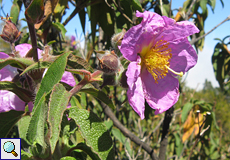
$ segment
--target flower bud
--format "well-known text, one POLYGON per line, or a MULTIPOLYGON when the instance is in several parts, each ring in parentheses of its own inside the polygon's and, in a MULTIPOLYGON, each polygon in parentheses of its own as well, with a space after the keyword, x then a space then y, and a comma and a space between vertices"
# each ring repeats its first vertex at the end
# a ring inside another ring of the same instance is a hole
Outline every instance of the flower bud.
POLYGON ((121 42, 126 32, 125 28, 124 30, 123 28, 122 32, 118 33, 113 35, 111 39, 111 44, 114 48, 118 48, 116 47, 121 45, 121 42))
POLYGON ((113 74, 109 74, 111 75, 105 74, 102 75, 103 82, 101 86, 100 85, 101 90, 104 86, 110 85, 115 86, 117 85, 117 78, 115 73, 113 74))
POLYGON ((2 20, 5 18, 1 17, 1 20, 5 21, 5 24, 3 28, 2 34, 0 34, 1 38, 7 42, 12 43, 13 43, 18 40, 21 34, 14 23, 11 21, 10 16, 9 18, 7 14, 7 18, 6 16, 5 20, 2 20))
POLYGON ((120 86, 127 89, 129 87, 127 83, 127 78, 126 73, 127 69, 123 71, 119 80, 120 84, 120 86))
POLYGON ((98 58, 99 62, 99 66, 98 69, 99 70, 103 71, 105 74, 112 74, 118 71, 118 70, 120 66, 120 62, 117 56, 114 54, 110 52, 109 54, 105 55, 100 59, 98 58))

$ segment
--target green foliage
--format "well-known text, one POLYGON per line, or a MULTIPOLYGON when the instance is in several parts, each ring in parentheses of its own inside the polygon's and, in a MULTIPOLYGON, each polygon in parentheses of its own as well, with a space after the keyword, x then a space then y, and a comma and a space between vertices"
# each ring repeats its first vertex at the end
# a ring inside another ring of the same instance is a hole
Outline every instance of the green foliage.
POLYGON ((12 128, 22 116, 22 114, 25 112, 21 111, 16 111, 12 110, 8 112, 4 112, 0 113, 1 120, 0 123, 0 137, 2 138, 6 138, 12 128))
POLYGON ((40 100, 40 99, 43 95, 48 93, 52 90, 53 86, 59 82, 60 81, 65 70, 65 67, 67 62, 67 58, 70 53, 67 52, 58 57, 50 66, 47 71, 47 72, 41 82, 41 85, 37 93, 34 104, 34 105, 36 109, 36 106, 40 100))
MULTIPOLYGON (((134 17, 136 11, 153 10, 162 15, 169 16, 177 21, 184 20, 183 14, 187 12, 193 0, 186 0, 182 8, 174 16, 170 6, 169 0, 155 1, 124 0, 114 1, 89 0, 83 1, 77 0, 73 1, 59 0, 52 1, 34 0, 26 9, 25 15, 30 23, 34 28, 37 40, 34 44, 33 36, 29 38, 26 27, 22 29, 24 33, 18 43, 31 43, 35 46, 26 55, 33 58, 36 43, 44 51, 43 58, 36 62, 29 58, 12 57, 0 60, 0 69, 10 65, 19 69, 21 77, 16 82, 0 82, 0 89, 13 92, 25 102, 29 102, 29 106, 34 105, 32 112, 14 111, 0 113, 0 137, 18 137, 22 139, 21 159, 55 159, 70 160, 103 159, 107 160, 118 159, 150 159, 150 155, 145 152, 144 146, 135 144, 132 138, 126 137, 124 132, 115 127, 115 123, 104 110, 107 105, 126 129, 132 132, 144 143, 155 149, 154 153, 160 153, 160 141, 162 133, 162 125, 164 118, 164 114, 154 115, 154 110, 146 104, 145 119, 141 121, 139 117, 127 101, 126 89, 119 86, 112 86, 106 85, 102 89, 103 82, 90 82, 97 67, 97 55, 93 55, 95 49, 105 50, 111 47, 110 39, 114 33, 119 32, 124 28, 127 30, 132 26, 140 23, 140 19, 134 17), (69 37, 65 35, 67 31, 65 26, 78 12, 82 28, 86 38, 86 48, 71 49, 69 37), (68 85, 63 82, 59 83, 65 71, 69 71, 75 76, 77 85, 73 87, 68 85), (86 16, 90 19, 91 30, 89 34, 86 33, 86 16), (71 4, 75 8, 70 17, 65 17, 71 4), (71 108, 67 108, 71 103, 71 108)), ((168 138, 168 145, 166 155, 167 159, 173 156, 177 159, 187 159, 192 152, 190 159, 212 159, 229 158, 230 154, 227 149, 230 141, 229 133, 230 127, 228 111, 229 105, 229 97, 227 93, 223 94, 219 88, 213 88, 207 80, 202 91, 195 91, 181 84, 182 92, 179 100, 175 107, 173 119, 169 129, 168 138), (190 122, 191 126, 186 126, 186 122, 190 122), (185 132, 187 128, 191 129, 189 133, 185 132)), ((212 61, 215 74, 222 89, 228 90, 228 84, 223 83, 229 81, 229 52, 227 48, 228 44, 224 42, 227 36, 217 44, 214 50, 212 61)), ((198 0, 192 8, 189 18, 193 18, 201 32, 195 35, 195 39, 205 34, 204 27, 208 14, 208 6, 214 11, 217 0, 198 0)), ((11 10, 12 21, 17 23, 21 7, 21 1, 14 0, 11 10)), ((197 49, 202 50, 204 43, 204 37, 194 44, 197 49)), ((5 46, 1 49, 7 50, 5 46)), ((25 111, 29 111, 27 106, 25 111)))
POLYGON ((0 84, 0 90, 6 90, 10 91, 14 93, 21 99, 26 102, 28 102, 32 101, 33 98, 32 93, 32 92, 28 90, 17 86, 15 83, 6 81, 1 81, 0 84))
POLYGON ((92 148, 93 152, 95 152, 100 158, 101 159, 114 159, 113 143, 109 133, 106 128, 106 127, 100 119, 93 112, 89 112, 83 109, 73 108, 73 107, 69 109, 69 117, 74 119, 76 123, 79 127, 82 134, 82 135, 86 141, 86 144, 92 148))
POLYGON ((230 36, 226 36, 223 40, 217 39, 215 39, 221 41, 217 43, 214 49, 214 51, 212 57, 212 63, 215 75, 218 82, 222 90, 224 90, 227 92, 229 88, 229 83, 228 83, 230 76, 229 78, 230 68, 230 55, 229 57, 230 52, 228 49, 229 42, 228 44, 224 43, 224 41, 230 36))

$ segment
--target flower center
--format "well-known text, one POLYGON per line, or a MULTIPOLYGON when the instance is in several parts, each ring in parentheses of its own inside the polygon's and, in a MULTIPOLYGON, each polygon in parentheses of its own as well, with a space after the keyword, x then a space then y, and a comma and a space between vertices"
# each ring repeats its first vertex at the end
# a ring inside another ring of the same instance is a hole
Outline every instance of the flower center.
POLYGON ((168 72, 168 70, 169 70, 175 74, 182 76, 183 74, 183 72, 179 73, 176 72, 171 69, 170 66, 169 60, 172 58, 171 50, 172 49, 168 47, 169 43, 168 42, 164 40, 159 40, 161 41, 157 41, 157 43, 143 55, 144 54, 141 54, 142 62, 140 63, 144 64, 149 72, 153 77, 156 83, 158 83, 157 81, 160 79, 164 78, 168 72))

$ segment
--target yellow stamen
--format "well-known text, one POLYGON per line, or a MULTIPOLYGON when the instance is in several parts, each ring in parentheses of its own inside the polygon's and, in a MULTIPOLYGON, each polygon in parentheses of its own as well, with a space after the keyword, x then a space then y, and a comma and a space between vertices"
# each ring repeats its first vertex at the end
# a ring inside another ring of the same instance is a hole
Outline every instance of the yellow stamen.
POLYGON ((166 66, 168 70, 169 70, 173 73, 181 77, 183 76, 183 72, 177 72, 173 70, 167 66, 166 66))
POLYGON ((151 48, 145 47, 140 54, 142 60, 141 63, 142 67, 144 65, 151 74, 153 77, 156 83, 158 83, 157 81, 160 79, 164 78, 167 75, 168 71, 168 70, 177 75, 182 76, 183 74, 183 72, 178 73, 171 69, 170 66, 169 60, 172 58, 171 50, 172 49, 168 47, 169 45, 169 43, 168 42, 164 40, 159 40, 161 41, 157 41, 155 45, 152 47, 151 48))

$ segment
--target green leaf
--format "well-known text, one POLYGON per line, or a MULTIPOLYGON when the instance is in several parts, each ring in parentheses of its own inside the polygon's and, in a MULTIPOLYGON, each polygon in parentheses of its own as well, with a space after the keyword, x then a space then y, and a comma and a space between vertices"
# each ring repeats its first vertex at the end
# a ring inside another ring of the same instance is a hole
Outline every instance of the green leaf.
POLYGON ((85 25, 86 13, 84 9, 83 9, 79 12, 79 16, 82 28, 84 35, 85 33, 85 25))
POLYGON ((213 14, 214 12, 215 7, 216 3, 216 0, 209 0, 208 3, 211 7, 212 9, 213 14))
POLYGON ((78 69, 83 69, 83 68, 91 72, 91 73, 95 71, 94 70, 86 60, 82 58, 72 54, 70 54, 68 58, 67 65, 71 67, 71 68, 78 69))
POLYGON ((9 65, 13 65, 11 66, 19 68, 23 69, 27 66, 28 66, 34 63, 34 61, 30 58, 8 58, 6 59, 0 59, 0 69, 1 69, 6 66, 9 65))
POLYGON ((189 102, 187 103, 183 106, 181 118, 183 124, 187 118, 188 114, 192 108, 193 106, 193 104, 189 102))
POLYGON ((218 130, 220 130, 216 120, 216 117, 215 112, 211 112, 211 114, 215 128, 218 130))
POLYGON ((25 145, 26 145, 30 144, 29 143, 26 138, 27 132, 29 125, 29 123, 31 119, 32 118, 28 115, 29 116, 24 116, 19 120, 17 124, 18 124, 18 129, 21 140, 22 138, 25 142, 26 141, 26 143, 24 142, 21 142, 21 145, 25 147, 26 149, 25 145), (26 144, 27 142, 28 144, 26 144))
POLYGON ((83 137, 86 141, 86 144, 90 147, 91 147, 93 152, 97 154, 98 154, 99 158, 103 160, 113 160, 115 156, 114 153, 112 138, 111 138, 109 133, 104 124, 97 116, 95 113, 87 111, 88 110, 83 109, 79 109, 75 107, 71 107, 69 110, 69 117, 73 119, 76 123, 78 125, 83 137))
POLYGON ((67 156, 65 157, 63 157, 59 160, 77 160, 73 157, 67 156))
POLYGON ((22 149, 21 150, 21 159, 24 160, 34 160, 33 157, 34 156, 30 153, 26 152, 22 149))
POLYGON ((46 95, 44 94, 41 98, 39 102, 37 103, 36 107, 33 108, 33 110, 30 122, 29 121, 29 126, 27 132, 27 138, 28 142, 29 142, 34 145, 36 144, 36 142, 42 146, 43 148, 43 150, 46 146, 45 139, 44 141, 45 136, 44 135, 46 119, 47 119, 47 114, 48 108, 46 102, 46 95))
MULTIPOLYGON (((97 21, 99 25, 106 34, 111 37, 114 33, 114 12, 105 4, 107 3, 100 3, 95 5, 94 4, 91 8, 92 12, 94 12, 96 20, 96 23, 97 21)), ((110 39, 109 40, 108 38, 107 43, 110 43, 110 39)))
POLYGON ((225 58, 229 55, 226 51, 223 46, 223 44, 219 43, 218 42, 214 49, 214 51, 212 57, 212 63, 215 75, 218 82, 221 88, 223 89, 224 85, 223 83, 225 78, 225 76, 227 73, 226 74, 224 66, 225 62, 225 58))
POLYGON ((26 9, 25 11, 25 15, 27 19, 28 22, 34 24, 39 23, 42 19, 44 15, 44 0, 33 0, 30 4, 26 9))
POLYGON ((87 9, 88 14, 89 16, 91 27, 91 33, 92 37, 93 49, 95 46, 95 42, 94 44, 95 40, 96 29, 97 21, 97 13, 98 9, 97 8, 92 6, 88 6, 87 9))
POLYGON ((28 43, 29 37, 29 33, 25 33, 21 38, 19 44, 28 43))
POLYGON ((22 75, 30 71, 32 71, 38 69, 44 69, 49 67, 52 63, 52 62, 43 61, 39 62, 41 61, 37 62, 27 67, 20 75, 22 75))
POLYGON ((207 6, 208 0, 201 0, 200 2, 200 6, 202 10, 202 13, 205 14, 206 14, 207 10, 207 6))
POLYGON ((116 128, 112 128, 112 133, 116 139, 118 139, 124 146, 127 150, 130 155, 133 155, 133 151, 130 143, 128 140, 129 139, 122 134, 120 130, 116 128))
POLYGON ((223 0, 220 0, 222 5, 223 8, 224 6, 223 0))
POLYGON ((97 154, 96 154, 93 152, 91 151, 93 150, 84 143, 78 143, 77 146, 74 147, 77 149, 79 149, 83 151, 88 155, 89 155, 92 160, 100 160, 100 159, 97 154))
POLYGON ((104 121, 104 123, 109 131, 110 130, 111 130, 113 126, 113 121, 111 120, 106 120, 108 121, 104 121))
POLYGON ((67 61, 67 58, 70 53, 71 52, 67 52, 58 57, 50 66, 47 71, 44 77, 41 82, 41 84, 38 91, 35 100, 34 105, 35 107, 38 103, 40 99, 45 93, 49 93, 52 89, 54 85, 58 83, 60 81, 65 70, 66 65, 67 61))
POLYGON ((22 100, 26 102, 29 102, 33 100, 33 93, 30 91, 26 89, 18 87, 15 83, 7 81, 1 81, 0 84, 0 90, 6 90, 10 91, 14 93, 22 100))
POLYGON ((183 149, 183 143, 181 143, 182 141, 179 134, 177 133, 173 133, 173 134, 175 138, 176 146, 175 145, 176 150, 175 148, 177 156, 179 157, 180 156, 183 149))
MULTIPOLYGON (((22 113, 23 115, 24 111, 19 111, 11 110, 8 112, 1 112, 0 115, 0 137, 2 138, 6 138, 8 134, 12 128, 22 116, 22 113)), ((5 106, 0 106, 3 107, 5 106)))
POLYGON ((52 22, 53 27, 56 28, 60 33, 61 31, 61 34, 63 38, 64 40, 65 38, 65 34, 67 31, 64 26, 64 25, 58 22, 52 22))
POLYGON ((132 0, 131 3, 132 6, 134 11, 138 10, 138 11, 142 12, 142 8, 141 4, 139 0, 132 0))
POLYGON ((81 92, 84 92, 89 94, 100 100, 111 108, 114 109, 115 107, 111 99, 103 92, 93 88, 88 88, 90 89, 82 89, 81 92))
POLYGON ((19 16, 20 8, 18 4, 14 2, 17 1, 16 2, 18 1, 16 0, 14 0, 13 6, 12 4, 11 8, 10 15, 11 18, 12 16, 11 21, 16 24, 17 21, 19 16))
POLYGON ((50 137, 49 141, 50 143, 51 153, 53 154, 56 145, 59 138, 60 131, 61 129, 61 125, 63 114, 66 109, 67 105, 68 105, 71 94, 68 92, 66 90, 64 86, 60 84, 56 84, 53 89, 51 93, 50 98, 48 114, 48 120, 47 120, 49 124, 50 137))

